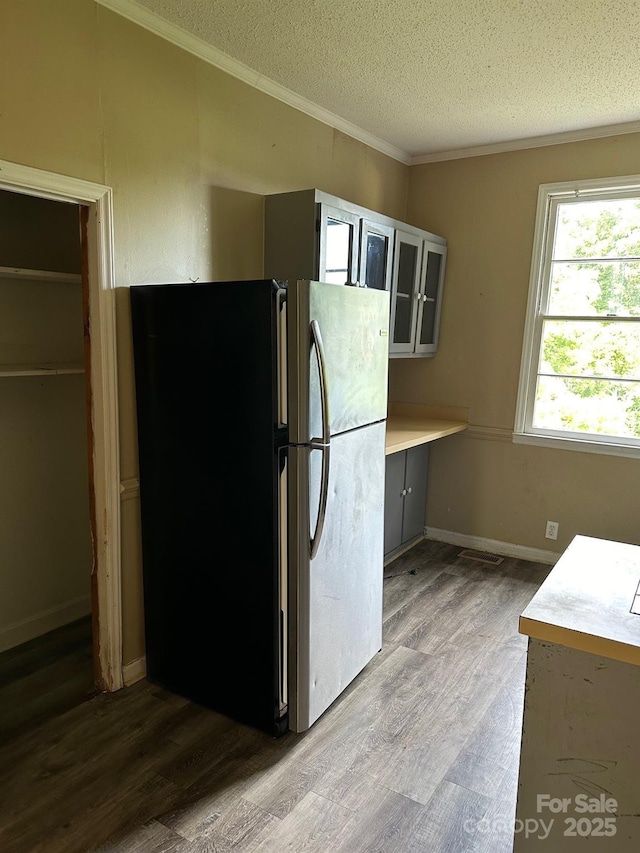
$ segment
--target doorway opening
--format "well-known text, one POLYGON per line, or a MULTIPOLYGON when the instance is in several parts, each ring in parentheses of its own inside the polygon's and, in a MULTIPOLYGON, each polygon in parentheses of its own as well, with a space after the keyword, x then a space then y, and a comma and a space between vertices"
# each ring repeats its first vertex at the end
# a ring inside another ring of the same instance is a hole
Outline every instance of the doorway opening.
MULTIPOLYGON (((114 691, 123 686, 120 581, 120 499, 114 289, 112 266, 111 192, 108 187, 0 161, 0 454, 5 472, 0 490, 0 589, 0 691, 8 701, 14 696, 32 697, 32 721, 54 714, 100 690, 114 691)), ((0 731, 28 725, 27 713, 14 713, 6 702, 7 719, 0 719, 0 731)))

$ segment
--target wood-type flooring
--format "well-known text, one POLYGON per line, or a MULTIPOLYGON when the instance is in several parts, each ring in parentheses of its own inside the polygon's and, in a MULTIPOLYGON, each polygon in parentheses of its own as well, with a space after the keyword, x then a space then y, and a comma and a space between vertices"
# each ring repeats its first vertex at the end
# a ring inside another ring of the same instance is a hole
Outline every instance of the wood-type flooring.
POLYGON ((22 733, 32 731, 37 726, 77 705, 95 693, 94 682, 91 616, 73 622, 0 654, 0 748, 22 733))
POLYGON ((384 648, 308 733, 274 739, 169 693, 144 680, 117 693, 97 695, 74 708, 18 732, 0 748, 0 852, 7 853, 318 853, 502 853, 511 852, 524 686, 526 639, 517 633, 518 617, 548 572, 549 567, 508 558, 498 567, 458 557, 460 548, 425 540, 385 568, 384 648))

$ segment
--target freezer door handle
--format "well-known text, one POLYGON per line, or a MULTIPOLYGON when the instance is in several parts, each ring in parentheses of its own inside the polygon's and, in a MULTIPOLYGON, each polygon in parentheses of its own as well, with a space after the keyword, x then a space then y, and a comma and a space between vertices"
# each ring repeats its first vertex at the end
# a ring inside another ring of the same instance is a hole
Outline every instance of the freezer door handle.
POLYGON ((330 428, 329 395, 326 361, 322 337, 320 327, 317 319, 310 322, 310 333, 311 347, 315 350, 317 362, 319 379, 321 403, 322 433, 322 439, 312 438, 311 442, 312 446, 317 445, 328 445, 330 441, 330 428))
POLYGON ((318 515, 314 534, 310 538, 310 559, 314 558, 317 553, 320 543, 326 517, 330 467, 330 426, 329 403, 329 392, 326 367, 326 362, 320 327, 317 319, 310 322, 310 330, 311 346, 315 351, 317 360, 321 401, 322 439, 313 438, 310 443, 311 451, 318 450, 322 453, 322 468, 318 515))

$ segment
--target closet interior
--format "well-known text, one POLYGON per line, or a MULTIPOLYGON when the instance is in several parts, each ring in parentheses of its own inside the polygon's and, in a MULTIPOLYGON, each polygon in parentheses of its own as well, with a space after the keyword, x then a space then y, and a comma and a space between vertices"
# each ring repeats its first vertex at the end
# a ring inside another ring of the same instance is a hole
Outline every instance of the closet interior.
POLYGON ((83 310, 82 256, 79 206, 8 191, 0 191, 0 726, 0 743, 24 729, 85 699, 94 689, 91 613, 92 542, 90 528, 87 397, 83 310))

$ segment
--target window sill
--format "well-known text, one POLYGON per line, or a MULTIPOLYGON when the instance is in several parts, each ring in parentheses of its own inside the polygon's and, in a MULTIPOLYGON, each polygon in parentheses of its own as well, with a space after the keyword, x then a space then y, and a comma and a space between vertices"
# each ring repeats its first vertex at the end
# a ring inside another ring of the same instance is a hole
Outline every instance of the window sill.
POLYGON ((543 447, 575 451, 640 459, 640 446, 633 446, 621 444, 599 442, 560 437, 518 432, 513 432, 513 443, 525 444, 543 447))

